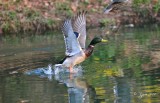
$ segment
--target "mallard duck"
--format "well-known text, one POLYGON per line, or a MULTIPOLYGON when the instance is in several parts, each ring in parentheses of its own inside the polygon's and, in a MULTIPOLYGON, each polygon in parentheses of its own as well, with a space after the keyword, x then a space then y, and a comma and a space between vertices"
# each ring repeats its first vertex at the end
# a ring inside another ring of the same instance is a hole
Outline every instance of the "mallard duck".
POLYGON ((127 0, 111 0, 111 3, 104 9, 104 13, 106 13, 106 14, 110 12, 111 11, 117 10, 119 8, 121 8, 119 7, 123 5, 121 4, 125 4, 125 3, 129 1, 127 0))
POLYGON ((75 16, 73 18, 69 18, 65 20, 62 26, 62 30, 64 37, 65 45, 66 49, 65 53, 66 57, 61 61, 58 63, 65 67, 69 68, 70 73, 73 73, 73 67, 78 64, 79 64, 89 57, 92 53, 95 45, 98 43, 103 42, 107 42, 107 40, 105 40, 100 37, 96 37, 92 40, 87 48, 85 48, 86 34, 86 11, 81 11, 83 12, 80 12, 75 16))

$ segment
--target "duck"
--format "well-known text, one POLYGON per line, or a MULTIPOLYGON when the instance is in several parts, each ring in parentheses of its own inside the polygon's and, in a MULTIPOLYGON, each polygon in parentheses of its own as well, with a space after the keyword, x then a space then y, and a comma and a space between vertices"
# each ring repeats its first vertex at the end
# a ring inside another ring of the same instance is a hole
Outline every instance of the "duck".
POLYGON ((105 6, 104 13, 107 14, 111 11, 117 10, 121 5, 122 7, 122 4, 124 4, 128 2, 130 0, 111 0, 111 2, 106 8, 105 6))
POLYGON ((96 44, 102 42, 108 42, 108 40, 106 40, 100 37, 94 37, 92 41, 90 43, 87 48, 85 47, 86 37, 86 11, 81 11, 77 13, 78 14, 70 18, 67 18, 62 25, 61 29, 63 34, 65 43, 65 47, 66 51, 65 50, 65 55, 64 59, 63 59, 57 64, 68 68, 70 73, 74 73, 73 68, 76 65, 81 63, 87 59, 92 53, 96 44))

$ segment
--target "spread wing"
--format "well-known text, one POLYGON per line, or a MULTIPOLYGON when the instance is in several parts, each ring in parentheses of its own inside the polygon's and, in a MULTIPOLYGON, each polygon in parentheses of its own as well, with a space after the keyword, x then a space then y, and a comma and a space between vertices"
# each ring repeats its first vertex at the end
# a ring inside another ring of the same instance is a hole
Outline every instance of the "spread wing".
POLYGON ((86 11, 81 11, 83 12, 79 12, 73 19, 73 29, 75 33, 76 31, 79 35, 78 40, 81 47, 83 50, 85 48, 86 34, 86 11))
POLYGON ((72 28, 71 19, 66 19, 68 20, 65 20, 64 24, 62 26, 62 31, 64 35, 64 39, 66 48, 66 53, 65 51, 66 56, 72 56, 78 53, 82 50, 77 39, 75 34, 74 33, 72 28))

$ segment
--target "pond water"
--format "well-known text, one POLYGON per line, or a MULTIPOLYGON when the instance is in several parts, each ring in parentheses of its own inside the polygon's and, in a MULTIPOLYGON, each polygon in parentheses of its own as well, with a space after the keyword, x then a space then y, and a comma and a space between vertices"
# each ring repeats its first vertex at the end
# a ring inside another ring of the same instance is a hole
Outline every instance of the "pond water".
POLYGON ((87 40, 87 45, 94 36, 98 34, 109 40, 109 42, 104 44, 105 43, 98 44, 95 48, 93 55, 81 64, 75 67, 80 71, 74 74, 70 74, 67 72, 61 72, 57 74, 46 74, 45 70, 50 68, 55 69, 54 65, 64 57, 65 46, 64 45, 63 37, 61 33, 47 33, 44 35, 16 36, 7 36, 0 38, 0 103, 160 103, 160 28, 153 26, 155 27, 135 28, 125 28, 114 34, 106 36, 102 34, 108 33, 107 29, 92 29, 88 30, 89 34, 87 40))

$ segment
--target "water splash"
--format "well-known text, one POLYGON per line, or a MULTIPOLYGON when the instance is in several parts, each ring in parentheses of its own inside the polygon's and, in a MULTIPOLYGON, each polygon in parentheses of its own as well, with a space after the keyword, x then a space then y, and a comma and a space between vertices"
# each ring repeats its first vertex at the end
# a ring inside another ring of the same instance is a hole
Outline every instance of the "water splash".
MULTIPOLYGON (((52 64, 48 64, 48 66, 46 67, 37 68, 33 70, 26 71, 24 74, 27 75, 36 75, 42 77, 46 77, 50 80, 52 80, 53 75, 55 79, 61 81, 62 78, 66 77, 66 75, 69 76, 70 74, 69 69, 64 67, 60 64, 57 64, 53 66, 52 64)), ((74 70, 74 74, 72 74, 74 78, 76 76, 82 75, 83 71, 82 67, 80 66, 76 66, 72 69, 74 70)))

